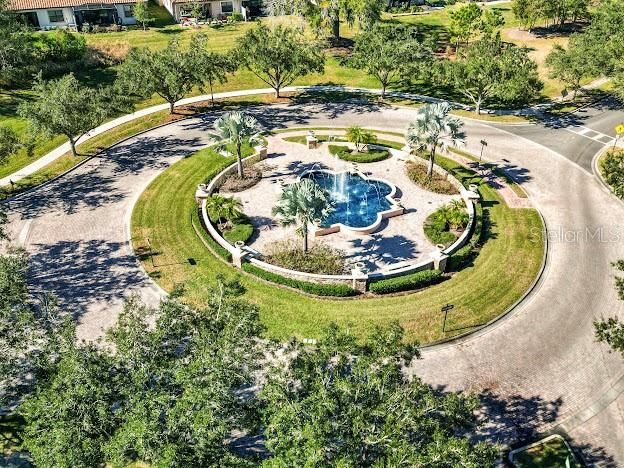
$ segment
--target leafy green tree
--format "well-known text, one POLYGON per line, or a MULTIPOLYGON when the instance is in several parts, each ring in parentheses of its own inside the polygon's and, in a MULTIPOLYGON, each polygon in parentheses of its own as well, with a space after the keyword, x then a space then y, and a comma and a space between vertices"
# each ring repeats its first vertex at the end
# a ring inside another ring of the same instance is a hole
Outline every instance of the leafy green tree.
POLYGON ((474 104, 476 113, 480 114, 482 105, 487 98, 496 97, 505 103, 527 102, 536 96, 543 86, 537 70, 537 64, 531 60, 526 49, 502 45, 498 40, 482 39, 471 44, 453 61, 447 60, 442 62, 440 66, 443 80, 454 87, 474 104))
POLYGON ((102 447, 114 429, 116 416, 113 411, 117 396, 113 383, 115 368, 112 356, 102 352, 93 344, 76 345, 75 326, 67 320, 64 326, 62 344, 59 350, 61 356, 55 366, 47 371, 51 375, 47 378, 40 377, 36 392, 21 405, 19 411, 26 421, 26 426, 23 432, 23 444, 37 466, 80 467, 90 467, 102 465, 105 459, 102 447))
POLYGON ((480 26, 480 30, 487 36, 492 37, 495 33, 499 31, 505 23, 504 17, 500 10, 496 8, 491 8, 484 11, 483 18, 480 26))
POLYGON ((260 396, 264 409, 266 446, 272 454, 262 465, 269 467, 293 466, 328 467, 426 466, 430 467, 463 466, 492 466, 498 454, 497 448, 486 443, 471 443, 466 435, 477 426, 474 414, 479 405, 476 398, 453 393, 447 394, 438 393, 416 377, 410 378, 403 372, 404 366, 420 355, 417 345, 402 343, 403 329, 396 323, 388 327, 376 329, 366 343, 360 344, 354 336, 332 324, 313 348, 294 342, 289 350, 294 357, 286 362, 280 360, 269 374, 260 396))
POLYGON ((283 190, 276 205, 272 210, 273 214, 279 217, 280 221, 283 226, 297 225, 297 233, 303 238, 303 251, 308 253, 308 238, 309 226, 318 220, 323 221, 327 218, 334 208, 327 192, 323 190, 320 186, 310 179, 306 178, 292 184, 287 185, 283 190))
POLYGON ((431 61, 432 53, 430 45, 421 43, 412 31, 403 27, 376 26, 363 32, 356 36, 354 49, 348 61, 352 67, 363 70, 378 80, 382 89, 381 97, 384 98, 388 87, 392 84, 397 82, 400 78, 414 72, 418 73, 418 68, 423 67, 431 61))
POLYGON ((234 453, 231 445, 224 443, 233 430, 251 428, 252 400, 239 394, 241 388, 252 385, 259 358, 258 336, 262 331, 257 308, 237 297, 244 291, 238 282, 225 283, 220 281, 215 289, 209 291, 207 307, 202 310, 193 310, 175 301, 165 301, 158 311, 148 309, 135 300, 128 303, 117 324, 108 335, 117 352, 115 357, 120 373, 118 413, 121 421, 104 449, 113 466, 125 466, 137 459, 154 466, 247 466, 246 461, 234 453), (148 325, 155 321, 155 327, 148 325))
MULTIPOLYGON (((621 353, 624 358, 624 323, 616 317, 609 317, 611 318, 594 321, 595 334, 597 341, 606 343, 610 346, 612 350, 621 353)), ((615 284, 619 299, 624 301, 624 278, 620 276, 615 276, 615 284)), ((624 259, 613 263, 613 267, 619 272, 624 272, 624 259)))
POLYGON ((556 43, 551 52, 546 59, 546 63, 550 70, 549 77, 557 79, 564 83, 567 87, 573 90, 573 94, 572 101, 575 101, 583 79, 588 76, 591 71, 589 68, 586 58, 581 52, 578 47, 572 47, 565 49, 556 43))
POLYGON ((0 0, 0 89, 4 87, 8 87, 16 82, 24 79, 24 75, 30 75, 29 68, 33 62, 35 50, 33 38, 25 26, 18 21, 18 17, 13 10, 9 9, 7 0, 0 0))
POLYGON ((0 126, 0 164, 6 163, 11 156, 17 152, 21 145, 20 139, 15 131, 11 128, 7 126, 0 126))
POLYGON ((155 21, 151 15, 147 1, 139 1, 132 7, 132 13, 138 23, 142 24, 143 31, 146 31, 148 25, 155 21))
POLYGON ((367 145, 375 143, 377 140, 377 136, 370 131, 365 130, 360 127, 356 126, 348 127, 346 134, 347 140, 355 145, 357 152, 361 152, 363 148, 367 145))
POLYGON ((214 107, 215 102, 214 99, 214 87, 217 83, 222 84, 226 83, 228 75, 235 72, 238 68, 238 64, 230 57, 224 54, 208 51, 204 49, 200 49, 195 60, 197 71, 200 75, 203 82, 208 84, 211 97, 211 102, 214 107))
POLYGON ((468 3, 460 7, 449 12, 450 23, 449 28, 452 39, 458 47, 462 43, 468 43, 471 38, 478 34, 481 25, 483 10, 475 3, 468 3))
POLYGON ((450 115, 451 107, 448 103, 444 102, 425 105, 417 110, 415 119, 410 123, 406 137, 406 141, 412 150, 425 150, 429 152, 429 157, 428 170, 427 174, 430 179, 433 175, 433 170, 436 153, 438 149, 445 151, 449 144, 455 146, 465 143, 466 135, 462 128, 464 123, 459 119, 450 115))
POLYGON ((306 38, 301 30, 280 25, 272 29, 265 25, 261 24, 246 33, 238 42, 236 57, 242 66, 248 69, 261 80, 275 90, 276 97, 280 98, 280 89, 291 84, 298 78, 314 72, 323 73, 324 69, 325 57, 319 45, 311 42, 306 38))
POLYGON ((131 95, 146 98, 156 94, 169 103, 170 113, 174 112, 175 103, 191 92, 194 86, 201 87, 206 79, 202 73, 207 40, 204 34, 194 34, 191 39, 191 43, 188 49, 183 49, 177 39, 171 40, 166 48, 160 51, 153 51, 147 48, 137 48, 132 50, 118 71, 118 86, 131 95))
POLYGON ((213 141, 218 143, 217 150, 222 151, 226 150, 228 145, 234 146, 238 169, 238 175, 241 179, 245 177, 242 156, 242 148, 244 144, 254 145, 262 141, 257 120, 253 116, 240 112, 229 112, 215 121, 213 126, 214 130, 210 133, 210 137, 213 141))
POLYGON ((18 110, 19 115, 28 120, 33 134, 55 135, 60 134, 65 136, 69 139, 72 155, 77 156, 75 145, 78 139, 92 129, 98 126, 116 113, 126 109, 124 101, 110 88, 90 88, 81 84, 71 73, 59 79, 44 81, 40 75, 32 89, 38 97, 34 100, 22 103, 18 110))

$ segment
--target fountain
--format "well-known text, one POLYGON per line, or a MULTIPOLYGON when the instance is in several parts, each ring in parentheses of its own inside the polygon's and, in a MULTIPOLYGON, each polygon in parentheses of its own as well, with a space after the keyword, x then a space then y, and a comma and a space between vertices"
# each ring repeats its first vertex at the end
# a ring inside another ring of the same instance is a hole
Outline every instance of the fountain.
POLYGON ((382 219, 403 214, 403 208, 398 205, 393 197, 396 192, 396 187, 387 182, 375 179, 369 179, 360 173, 344 171, 339 172, 324 170, 311 170, 302 174, 300 178, 308 178, 314 181, 329 193, 330 198, 334 204, 334 211, 317 228, 315 232, 317 236, 345 230, 360 233, 370 233, 375 231, 381 223, 382 219))

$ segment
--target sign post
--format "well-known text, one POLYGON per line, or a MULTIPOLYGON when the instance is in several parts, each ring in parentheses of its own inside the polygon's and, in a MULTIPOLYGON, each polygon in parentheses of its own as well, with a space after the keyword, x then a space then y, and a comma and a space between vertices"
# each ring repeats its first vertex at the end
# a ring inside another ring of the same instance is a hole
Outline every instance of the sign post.
POLYGON ((448 314, 448 312, 454 308, 454 305, 450 304, 447 304, 441 308, 441 311, 444 312, 444 318, 443 327, 442 331, 445 332, 446 323, 448 314))

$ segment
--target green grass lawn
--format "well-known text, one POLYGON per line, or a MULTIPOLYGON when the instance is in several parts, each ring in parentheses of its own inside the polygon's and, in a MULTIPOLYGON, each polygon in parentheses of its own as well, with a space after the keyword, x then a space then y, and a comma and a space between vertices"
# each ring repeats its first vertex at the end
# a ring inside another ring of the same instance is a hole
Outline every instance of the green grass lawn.
MULTIPOLYGON (((532 209, 510 209, 493 189, 483 186, 482 191, 486 213, 489 220, 483 248, 474 262, 446 282, 409 295, 380 298, 364 298, 353 300, 317 299, 242 275, 242 280, 247 289, 246 298, 259 305, 262 320, 266 326, 268 336, 283 340, 294 335, 300 337, 318 337, 322 327, 333 321, 350 326, 360 336, 366 335, 375 326, 398 320, 406 329, 407 338, 430 342, 458 334, 489 321, 504 311, 524 293, 534 280, 539 270, 543 256, 543 243, 535 233, 541 232, 542 224, 538 213, 532 209), (442 333, 442 317, 440 307, 449 302, 456 306, 450 315, 446 333, 442 333)), ((225 166, 229 162, 208 148, 180 161, 160 175, 145 191, 135 207, 132 218, 132 242, 136 250, 145 250, 148 237, 154 256, 143 259, 143 266, 151 277, 168 291, 181 283, 185 284, 184 301, 199 306, 205 301, 207 287, 214 283, 217 274, 222 273, 230 277, 241 274, 210 253, 199 239, 189 221, 195 205, 193 197, 196 186, 225 166)), ((456 172, 458 177, 473 177, 474 173, 440 157, 439 163, 456 172)))
POLYGON ((513 462, 516 467, 521 468, 565 468, 567 467, 574 468, 582 466, 576 460, 573 454, 571 454, 563 440, 559 438, 554 438, 550 440, 530 448, 524 451, 516 453, 513 457, 513 462))

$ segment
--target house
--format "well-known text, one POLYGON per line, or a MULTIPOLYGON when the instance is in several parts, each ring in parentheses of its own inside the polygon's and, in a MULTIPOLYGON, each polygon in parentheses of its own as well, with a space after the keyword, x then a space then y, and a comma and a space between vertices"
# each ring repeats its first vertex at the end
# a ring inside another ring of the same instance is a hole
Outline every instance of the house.
MULTIPOLYGON (((242 4, 242 0, 221 0, 215 1, 199 0, 198 2, 201 6, 204 18, 213 18, 218 19, 230 16, 234 13, 239 13, 246 17, 245 9, 242 4)), ((184 17, 190 17, 195 1, 191 0, 160 0, 160 4, 165 7, 178 22, 184 17)))
POLYGON ((136 24, 136 20, 133 15, 133 7, 137 0, 9 0, 8 7, 22 16, 27 24, 37 29, 71 28, 81 29, 84 24, 103 26, 118 25, 129 25, 136 24))

